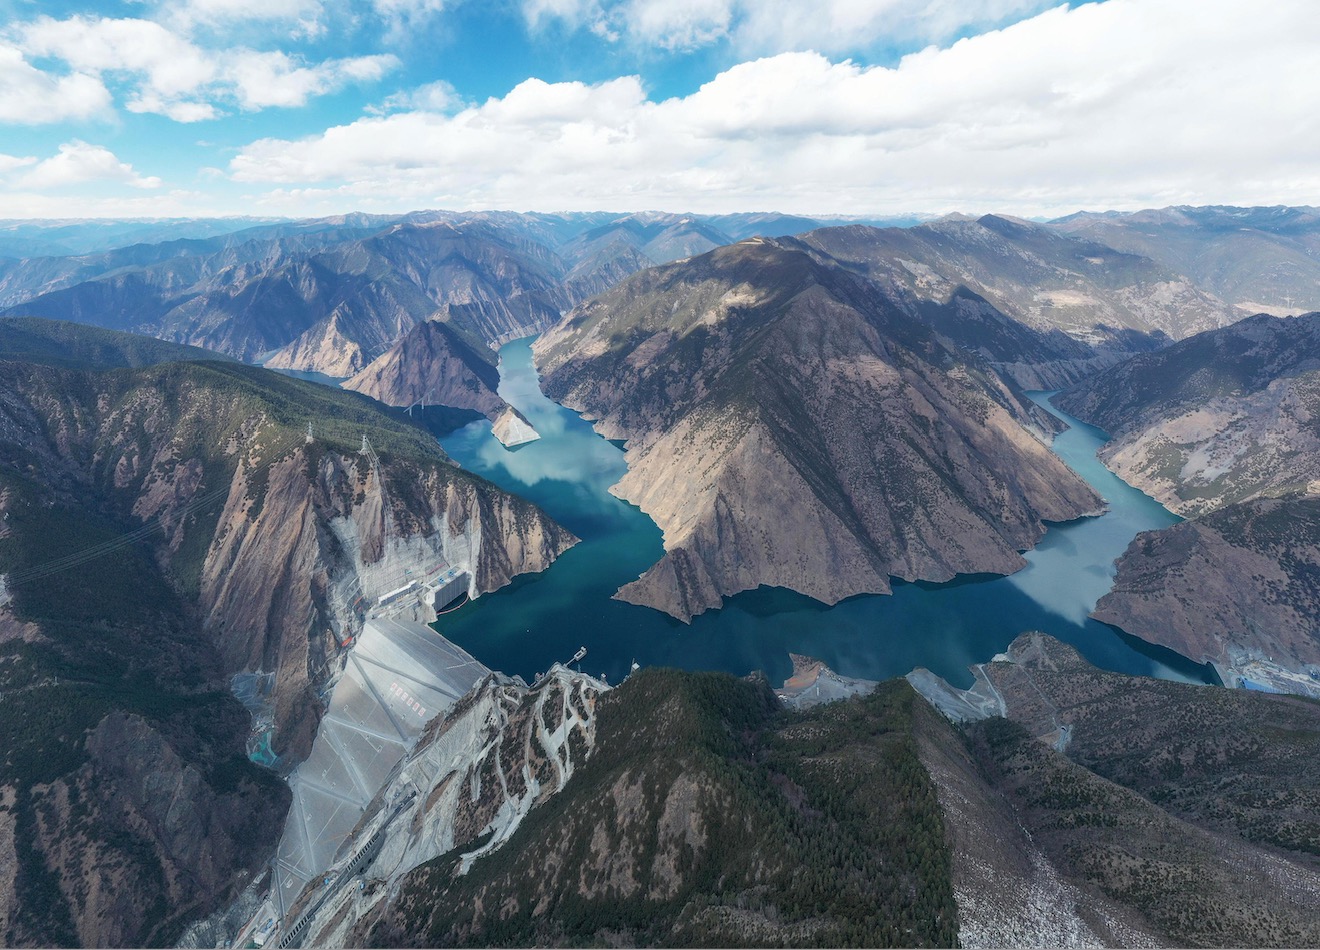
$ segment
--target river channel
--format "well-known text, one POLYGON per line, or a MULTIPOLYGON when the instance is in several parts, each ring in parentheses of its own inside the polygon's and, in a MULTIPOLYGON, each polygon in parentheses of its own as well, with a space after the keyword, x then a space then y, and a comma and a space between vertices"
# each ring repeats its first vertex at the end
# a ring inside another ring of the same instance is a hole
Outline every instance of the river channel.
POLYGON ((1053 449, 1109 502, 1107 514, 1050 527, 1038 547, 1024 555, 1030 564, 1015 575, 965 578, 946 584, 896 584, 892 595, 859 595, 830 607, 788 590, 764 588, 739 594, 686 625, 656 611, 611 599, 614 592, 652 565, 663 553, 661 532, 646 514, 607 492, 627 471, 621 447, 597 435, 589 423, 543 396, 532 361, 530 338, 502 347, 500 395, 526 415, 543 438, 511 451, 494 439, 486 419, 471 423, 440 440, 447 453, 467 469, 534 502, 583 540, 542 573, 526 576, 441 618, 437 628, 489 667, 528 678, 586 646, 582 669, 617 683, 633 663, 720 670, 739 675, 762 669, 776 685, 790 672, 789 651, 818 657, 842 674, 873 679, 889 678, 923 665, 959 686, 971 685, 970 664, 987 661, 1025 630, 1042 630, 1078 647, 1088 659, 1105 669, 1203 683, 1212 673, 1180 656, 1125 635, 1086 616, 1112 583, 1113 563, 1138 531, 1166 527, 1179 519, 1154 500, 1115 477, 1095 457, 1106 434, 1058 411, 1047 402, 1048 393, 1032 393, 1032 398, 1072 427, 1055 439, 1053 449))

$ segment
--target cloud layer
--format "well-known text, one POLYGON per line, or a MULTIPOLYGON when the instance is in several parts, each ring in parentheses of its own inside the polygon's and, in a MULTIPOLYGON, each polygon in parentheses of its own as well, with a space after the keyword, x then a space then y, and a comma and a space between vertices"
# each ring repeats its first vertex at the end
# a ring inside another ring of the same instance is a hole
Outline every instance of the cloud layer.
POLYGON ((942 41, 970 28, 985 29, 1049 6, 1041 0, 817 0, 807 3, 800 0, 523 0, 524 17, 534 27, 554 22, 572 29, 586 29, 613 40, 666 49, 690 50, 725 41, 746 53, 814 50, 828 53, 856 51, 880 41, 942 41))
POLYGON ((135 17, 41 15, 0 25, 0 131, 9 130, 0 160, 0 214, 231 212, 236 209, 293 215, 420 208, 749 210, 869 214, 994 210, 1033 214, 1188 203, 1313 203, 1320 192, 1320 91, 1312 66, 1320 25, 1309 0, 1121 0, 1048 8, 1045 0, 501 0, 134 0, 135 17), (574 75, 564 57, 592 66, 597 82, 547 82, 521 61, 524 50, 540 56, 544 74, 574 75), (652 79, 687 89, 693 67, 714 78, 689 94, 667 99, 653 93, 652 79), (447 71, 461 48, 478 71, 447 71), (472 98, 473 76, 499 96, 472 98), (291 123, 251 114, 283 109, 291 123), (519 34, 507 49, 499 29, 519 34))
MULTIPOLYGON (((0 121, 18 124, 45 124, 110 113, 113 99, 110 84, 124 87, 124 107, 131 112, 160 114, 182 123, 214 119, 229 107, 248 112, 274 106, 294 108, 352 83, 376 81, 401 64, 392 53, 332 59, 311 63, 279 50, 261 51, 245 48, 206 48, 161 23, 145 19, 75 16, 60 20, 44 16, 9 28, 7 39, 0 39, 0 121), (55 62, 67 72, 36 68, 32 62, 55 62)), ((212 0, 206 10, 213 13, 238 7, 238 3, 212 0)), ((297 8, 274 1, 273 9, 287 13, 297 8)))
MULTIPOLYGON (((1320 42, 1320 20, 1304 0, 1245 6, 1233 0, 1114 0, 1072 8, 1058 7, 1012 26, 906 56, 895 68, 865 67, 812 52, 782 53, 733 66, 689 96, 653 102, 636 76, 595 84, 525 81, 504 96, 451 113, 420 108, 365 117, 302 140, 262 139, 241 150, 228 167, 235 181, 273 187, 265 200, 274 205, 335 207, 682 208, 713 211, 755 208, 808 212, 1007 209, 1027 213, 1204 201, 1313 202, 1320 186, 1315 156, 1320 97, 1311 62, 1320 42)), ((575 0, 538 0, 565 16, 575 0)))

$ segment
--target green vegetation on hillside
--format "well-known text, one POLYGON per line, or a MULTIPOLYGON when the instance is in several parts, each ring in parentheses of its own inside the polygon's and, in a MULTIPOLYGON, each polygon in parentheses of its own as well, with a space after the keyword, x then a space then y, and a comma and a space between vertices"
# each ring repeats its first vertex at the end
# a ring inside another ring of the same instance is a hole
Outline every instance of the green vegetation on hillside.
POLYGON ((183 345, 148 337, 63 321, 29 317, 0 318, 0 358, 64 367, 98 369, 140 367, 175 361, 232 361, 230 357, 202 348, 183 345))
POLYGON ((563 792, 533 811, 510 843, 462 876, 455 875, 455 854, 442 857, 411 874, 393 916, 379 925, 370 939, 385 945, 581 945, 609 943, 680 946, 951 946, 958 936, 949 857, 934 787, 918 758, 912 732, 913 703, 920 701, 903 680, 884 684, 875 694, 800 713, 783 713, 764 682, 740 681, 723 674, 644 670, 600 701, 597 742, 591 757, 563 792))
MULTIPOLYGON (((197 895, 173 907, 163 880, 174 872, 147 832, 111 803, 125 791, 101 785, 85 744, 89 733, 112 712, 141 716, 212 789, 245 809, 254 828, 273 825, 288 796, 278 779, 248 761, 242 745, 248 714, 218 681, 214 649, 160 573, 148 548, 135 544, 82 569, 15 584, 8 611, 41 635, 0 643, 0 787, 14 790, 17 907, 14 916, 0 924, 5 945, 79 945, 74 910, 87 894, 76 855, 85 850, 128 891, 119 925, 132 943, 168 946, 197 909, 197 895), (50 853, 55 841, 64 841, 62 857, 50 853), (69 796, 67 817, 60 809, 60 794, 69 796)), ((44 488, 0 468, 0 493, 6 497, 5 534, 0 539, 0 574, 26 570, 119 536, 125 526, 92 509, 63 500, 55 505, 44 488)), ((260 845, 255 839, 244 844, 254 857, 260 845)), ((161 775, 161 781, 179 781, 179 776, 161 775)))
MULTIPOLYGON (((1281 860, 1273 869, 1263 863, 1267 858, 1235 837, 1211 833, 1174 816, 1130 788, 1109 781, 1032 737, 1021 725, 997 717, 971 726, 968 737, 988 780, 1006 794, 1035 841, 1065 875, 1140 913, 1154 931, 1178 946, 1310 946, 1320 934, 1320 919, 1313 900, 1272 891, 1269 883, 1276 875, 1289 873, 1281 860)), ((1221 788, 1211 797, 1230 805, 1239 795, 1221 788)), ((1190 723, 1187 709, 1177 718, 1190 723)))

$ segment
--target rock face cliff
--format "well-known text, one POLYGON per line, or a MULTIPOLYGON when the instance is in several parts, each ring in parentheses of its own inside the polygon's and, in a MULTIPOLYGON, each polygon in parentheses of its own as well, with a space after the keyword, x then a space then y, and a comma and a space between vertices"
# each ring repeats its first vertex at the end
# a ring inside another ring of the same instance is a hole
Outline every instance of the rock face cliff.
POLYGON ((888 592, 891 577, 946 581, 958 573, 1010 572, 1024 565, 1019 552, 1034 545, 1047 521, 1066 521, 1100 508, 1101 500, 1052 453, 1044 440, 1054 421, 963 350, 947 343, 875 286, 794 244, 756 239, 641 274, 573 312, 535 344, 546 393, 593 418, 603 436, 628 440, 629 472, 614 490, 651 515, 665 532, 666 557, 618 595, 686 620, 738 592, 763 584, 789 587, 830 604, 858 592, 888 592))
POLYGON ((1126 481, 1142 489, 1179 514, 1189 517, 1263 495, 1295 494, 1320 477, 1320 439, 1314 421, 1320 410, 1320 313, 1281 319, 1261 314, 1225 328, 1200 334, 1159 352, 1136 357, 1059 395, 1056 402, 1064 410, 1111 433, 1112 439, 1099 454, 1104 463, 1126 481))
MULTIPOLYGON (((186 919, 210 912, 270 855, 288 794, 272 774, 249 764, 243 751, 250 718, 228 691, 230 674, 244 669, 274 672, 275 750, 297 759, 308 748, 319 714, 318 694, 343 639, 354 631, 363 598, 391 590, 411 571, 445 563, 470 571, 473 594, 494 589, 522 571, 542 569, 574 539, 536 508, 452 467, 429 434, 364 398, 233 363, 176 363, 110 371, 75 365, 76 346, 56 365, 9 351, 0 360, 0 643, 4 649, 0 789, 12 799, 17 863, 0 883, 7 944, 137 945, 173 941, 186 919), (362 433, 370 433, 372 452, 359 455, 362 433)), ((125 366, 147 351, 132 345, 117 361, 125 366)))

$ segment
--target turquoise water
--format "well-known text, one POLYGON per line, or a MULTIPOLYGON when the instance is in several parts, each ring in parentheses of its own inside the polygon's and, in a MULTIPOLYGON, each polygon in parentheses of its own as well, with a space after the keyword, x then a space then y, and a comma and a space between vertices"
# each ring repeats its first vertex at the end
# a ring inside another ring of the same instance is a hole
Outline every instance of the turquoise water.
POLYGON ((1115 477, 1094 458, 1105 434, 1057 412, 1040 392, 1032 397, 1074 426, 1055 440, 1055 450, 1110 502, 1109 514, 1051 527, 1038 547, 1025 555, 1030 565, 1013 576, 965 578, 948 584, 897 584, 891 596, 861 595, 829 607, 785 589, 763 588, 738 595, 686 625, 656 611, 612 600, 611 595, 654 563, 663 553, 661 531, 643 512, 607 493, 626 471, 621 448, 597 435, 580 416, 553 403, 540 392, 527 339, 502 347, 500 395, 523 412, 543 438, 510 452, 493 439, 488 421, 479 420, 441 439, 443 447, 463 467, 535 502, 583 540, 543 573, 525 577, 442 618, 438 629, 490 667, 528 678, 586 646, 583 670, 619 681, 635 659, 639 664, 722 670, 741 675, 760 668, 776 683, 790 674, 789 651, 819 657, 841 674, 876 679, 904 674, 921 665, 962 686, 971 685, 968 665, 989 660, 1024 630, 1041 629, 1077 646, 1094 663, 1113 670, 1205 682, 1207 671, 1176 654, 1144 644, 1086 617, 1109 586, 1115 559, 1138 531, 1166 526, 1179 520, 1159 504, 1115 477))

